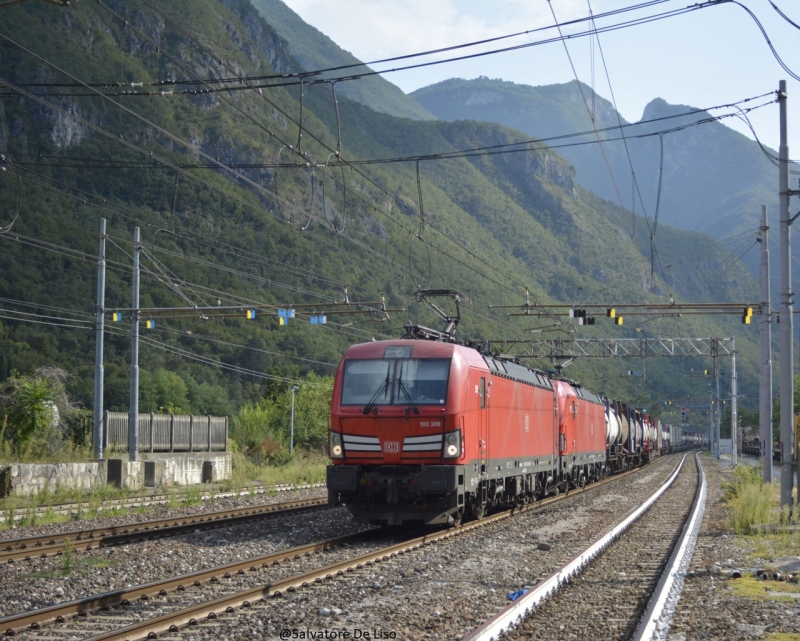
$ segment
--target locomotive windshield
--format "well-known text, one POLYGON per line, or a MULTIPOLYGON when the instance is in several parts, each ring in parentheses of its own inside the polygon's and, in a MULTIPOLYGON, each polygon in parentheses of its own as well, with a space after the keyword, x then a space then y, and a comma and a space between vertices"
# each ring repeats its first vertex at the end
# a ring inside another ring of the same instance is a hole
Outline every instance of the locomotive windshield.
POLYGON ((342 391, 342 405, 445 405, 450 366, 450 359, 372 359, 370 360, 350 360, 345 363, 342 391))

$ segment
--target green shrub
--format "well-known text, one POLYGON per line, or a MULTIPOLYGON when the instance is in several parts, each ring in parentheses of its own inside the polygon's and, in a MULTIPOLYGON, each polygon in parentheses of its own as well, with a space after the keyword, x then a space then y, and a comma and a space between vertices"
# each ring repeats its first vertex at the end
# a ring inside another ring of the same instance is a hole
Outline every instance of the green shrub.
POLYGON ((771 505, 773 498, 773 491, 772 486, 763 483, 760 468, 746 465, 740 465, 735 468, 733 481, 724 486, 726 500, 731 510, 730 518, 731 526, 738 534, 749 534, 755 532, 755 526, 768 524, 770 520, 771 505))

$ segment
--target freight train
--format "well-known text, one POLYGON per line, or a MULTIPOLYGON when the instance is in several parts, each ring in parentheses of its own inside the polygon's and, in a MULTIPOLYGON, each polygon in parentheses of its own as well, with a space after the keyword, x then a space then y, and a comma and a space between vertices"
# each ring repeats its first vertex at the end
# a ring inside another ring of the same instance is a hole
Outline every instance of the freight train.
POLYGON ((521 505, 602 479, 606 475, 639 465, 681 446, 699 445, 697 438, 620 402, 604 398, 557 374, 533 369, 514 361, 486 355, 472 346, 448 342, 400 339, 354 345, 347 350, 338 368, 334 383, 329 440, 331 463, 326 470, 330 504, 345 505, 359 522, 396 525, 414 521, 429 524, 459 524, 464 517, 481 518, 488 510, 501 505, 521 505))

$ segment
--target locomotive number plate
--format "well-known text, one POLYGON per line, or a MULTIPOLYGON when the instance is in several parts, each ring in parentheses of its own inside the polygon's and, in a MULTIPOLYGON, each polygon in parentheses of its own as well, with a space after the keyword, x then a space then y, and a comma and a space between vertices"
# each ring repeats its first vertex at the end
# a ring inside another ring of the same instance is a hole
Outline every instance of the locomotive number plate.
POLYGON ((399 442, 384 442, 384 451, 387 452, 398 452, 400 451, 399 446, 399 442))

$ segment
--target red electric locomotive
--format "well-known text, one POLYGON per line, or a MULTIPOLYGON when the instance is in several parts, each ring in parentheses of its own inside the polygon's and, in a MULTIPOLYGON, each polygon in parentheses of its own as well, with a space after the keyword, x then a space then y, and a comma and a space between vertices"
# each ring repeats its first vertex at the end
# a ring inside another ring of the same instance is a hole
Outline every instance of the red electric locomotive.
POLYGON ((434 524, 458 523, 466 513, 481 518, 487 509, 502 504, 522 504, 548 493, 579 485, 605 475, 606 443, 605 406, 596 395, 571 382, 519 364, 482 355, 478 350, 451 342, 403 339, 368 343, 350 347, 339 366, 334 383, 330 437, 331 464, 326 472, 330 503, 346 505, 357 521, 384 524, 419 522, 434 524))

